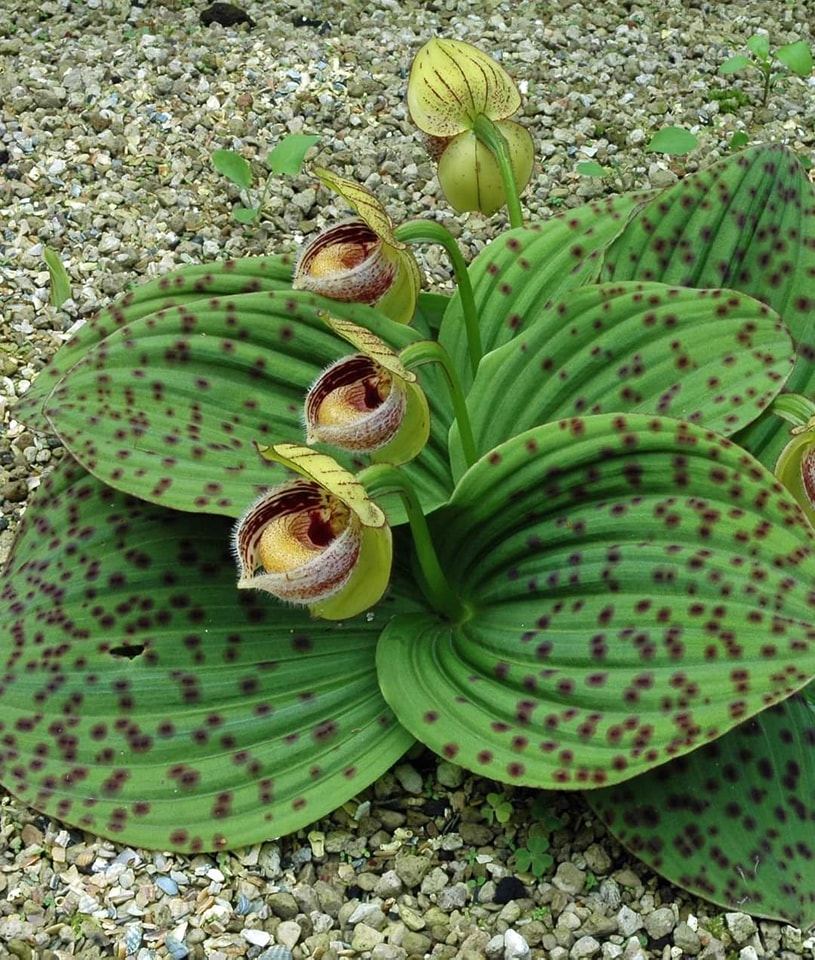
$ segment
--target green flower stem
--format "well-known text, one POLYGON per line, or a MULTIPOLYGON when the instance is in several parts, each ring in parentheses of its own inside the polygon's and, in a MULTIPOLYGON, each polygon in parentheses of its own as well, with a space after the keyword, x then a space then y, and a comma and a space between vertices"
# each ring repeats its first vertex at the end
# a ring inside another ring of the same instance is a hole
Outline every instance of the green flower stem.
POLYGON ((449 355, 442 345, 435 341, 418 341, 405 348, 400 354, 400 358, 407 368, 413 368, 430 363, 438 363, 445 375, 459 431, 464 456, 468 467, 478 459, 469 413, 460 380, 449 355))
POLYGON ((464 611, 463 605, 452 589, 439 562, 426 519, 412 485, 401 471, 390 465, 380 464, 367 467, 357 474, 357 478, 365 487, 371 497, 393 494, 399 495, 404 503, 413 535, 414 545, 420 568, 422 584, 428 599, 437 611, 454 621, 460 620, 464 611))
POLYGON ((479 114, 475 119, 473 129, 476 136, 494 155, 499 166, 505 192, 510 225, 514 228, 523 226, 523 216, 510 158, 508 145, 505 137, 492 121, 485 114, 479 114))
POLYGON ((803 427, 808 425, 811 419, 815 417, 815 403, 802 395, 791 393, 784 393, 776 397, 770 408, 771 412, 797 426, 803 427))
POLYGON ((466 263, 456 240, 449 231, 437 222, 428 220, 413 220, 399 226, 396 231, 396 235, 399 240, 409 243, 437 243, 444 247, 451 261, 461 302, 465 322, 471 366, 474 375, 482 355, 482 348, 479 321, 472 287, 466 263))

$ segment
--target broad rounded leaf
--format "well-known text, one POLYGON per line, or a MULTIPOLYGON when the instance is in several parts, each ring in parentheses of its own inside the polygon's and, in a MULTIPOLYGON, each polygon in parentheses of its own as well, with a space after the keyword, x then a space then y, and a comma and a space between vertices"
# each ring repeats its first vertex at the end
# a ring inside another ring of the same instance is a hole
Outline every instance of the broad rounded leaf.
POLYGON ((394 619, 383 633, 377 655, 382 692, 403 725, 435 751, 482 775, 512 783, 562 790, 620 782, 703 745, 803 686, 815 675, 815 537, 792 498, 759 463, 727 439, 678 421, 633 414, 574 418, 522 433, 477 462, 458 484, 450 503, 434 517, 433 527, 442 565, 470 612, 457 626, 423 613, 394 619))
MULTIPOLYGON (((762 303, 731 291, 679 288, 657 283, 623 282, 582 287, 552 305, 534 305, 524 313, 524 332, 482 360, 467 400, 478 452, 483 453, 520 432, 546 422, 572 416, 610 412, 656 413, 701 424, 728 436, 755 419, 780 390, 794 363, 794 346, 780 318, 762 303)), ((456 427, 450 442, 459 473, 464 471, 456 427)))
POLYGON ((413 602, 390 597, 371 614, 339 624, 317 621, 258 592, 237 590, 235 566, 229 547, 230 524, 220 518, 175 513, 120 495, 67 462, 46 480, 29 508, 11 556, 0 598, 0 783, 28 804, 66 822, 125 843, 163 849, 206 850, 242 846, 298 829, 333 809, 373 781, 411 745, 411 738, 401 729, 379 693, 374 667, 375 638, 393 612, 415 608, 413 602))
POLYGON ((267 166, 275 173, 295 176, 301 172, 307 152, 321 140, 320 135, 302 134, 288 134, 268 153, 266 160, 267 166))
POLYGON ((769 55, 769 36, 766 34, 756 34, 750 37, 747 42, 748 49, 756 56, 762 59, 766 59, 769 55))
POLYGON ((159 310, 207 298, 268 290, 282 290, 291 288, 293 258, 288 254, 265 257, 253 257, 189 266, 134 287, 116 300, 114 304, 80 326, 70 341, 60 348, 14 409, 14 416, 33 429, 46 432, 51 430, 42 410, 43 403, 59 379, 92 348, 124 324, 159 310))
POLYGON ((775 54, 776 58, 790 70, 799 76, 806 78, 813 72, 813 61, 812 50, 806 41, 801 40, 780 47, 775 54))
MULTIPOLYGON (((485 354, 507 342, 526 328, 526 318, 530 310, 596 279, 601 265, 600 253, 622 230, 642 198, 631 193, 608 200, 582 206, 554 219, 505 232, 489 244, 468 267, 479 319, 483 350, 485 354)), ((457 293, 450 300, 441 325, 440 340, 453 358, 466 385, 472 380, 464 319, 460 299, 457 293)))
MULTIPOLYGON (((744 292, 763 302, 779 313, 796 342, 798 359, 785 389, 807 395, 815 395, 815 298, 811 293, 815 278, 815 190, 791 152, 782 146, 758 146, 724 159, 701 172, 684 178, 641 210, 607 252, 605 278, 617 280, 655 280, 677 285, 708 288, 724 287, 744 292)), ((768 412, 736 438, 771 469, 788 436, 787 426, 768 412)))
POLYGON ((651 138, 646 147, 646 151, 657 152, 672 155, 685 155, 695 149, 698 145, 698 138, 682 127, 671 126, 659 130, 651 138))
MULTIPOLYGON (((47 400, 46 413, 56 433, 85 468, 116 489, 174 509, 239 516, 262 490, 285 479, 285 470, 260 458, 254 444, 303 441, 302 409, 307 390, 325 366, 354 351, 322 321, 323 312, 334 309, 332 302, 305 292, 272 290, 168 308, 126 324, 86 353, 84 359, 70 369, 47 400)), ((405 467, 427 511, 446 501, 451 485, 447 453, 448 403, 439 373, 424 369, 419 376, 432 408, 432 438, 418 458, 405 467)), ((398 350, 421 337, 405 325, 391 322, 368 307, 344 303, 341 315, 370 328, 398 350)), ((363 460, 326 446, 325 451, 351 470, 364 465, 363 460)), ((401 523, 405 513, 395 498, 389 520, 401 523)))
POLYGON ((726 908, 785 921, 806 929, 815 921, 815 848, 812 825, 815 815, 815 691, 810 687, 751 719, 716 742, 620 786, 587 792, 586 798, 617 838, 645 863, 672 882, 726 908))
POLYGON ((751 66, 751 61, 746 55, 735 55, 727 60, 720 66, 719 73, 725 75, 736 73, 751 66))
POLYGON ((227 149, 214 150, 211 156, 212 166, 220 173, 225 176, 233 183, 243 189, 247 189, 251 186, 253 178, 251 166, 245 158, 235 151, 227 149))
POLYGON ((609 168, 603 166, 596 161, 592 160, 578 162, 575 168, 576 172, 582 176, 597 178, 603 178, 609 174, 609 168))

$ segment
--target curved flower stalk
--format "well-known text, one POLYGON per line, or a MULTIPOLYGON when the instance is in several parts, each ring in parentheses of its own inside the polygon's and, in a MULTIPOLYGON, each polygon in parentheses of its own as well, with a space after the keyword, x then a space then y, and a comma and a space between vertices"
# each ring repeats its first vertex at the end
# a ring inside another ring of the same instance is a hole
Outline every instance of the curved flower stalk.
POLYGON ((530 179, 534 157, 533 141, 527 130, 509 118, 517 112, 521 103, 519 91, 505 70, 488 56, 468 43, 454 40, 432 39, 421 48, 413 62, 408 83, 408 106, 414 122, 430 139, 431 152, 438 158, 438 177, 446 198, 457 212, 478 211, 490 215, 507 203, 513 227, 522 225, 518 196, 530 179))
POLYGON ((324 320, 331 329, 361 352, 342 358, 327 368, 309 390, 304 404, 308 443, 326 443, 348 451, 372 454, 373 461, 395 464, 407 462, 419 454, 427 442, 430 429, 430 415, 427 400, 415 374, 406 368, 397 355, 378 337, 360 326, 324 315, 324 320))
POLYGON ((369 190, 320 166, 311 170, 322 184, 337 193, 354 209, 358 217, 330 227, 318 234, 303 250, 296 265, 293 282, 293 288, 307 290, 338 301, 366 303, 375 306, 379 311, 397 322, 408 323, 413 317, 421 284, 421 275, 414 254, 395 235, 393 225, 384 208, 369 190))
POLYGON ((381 509, 370 499, 357 479, 325 455, 290 443, 259 448, 264 459, 280 462, 302 477, 266 491, 239 520, 234 532, 234 546, 240 568, 239 589, 262 589, 283 600, 308 607, 313 616, 333 620, 352 617, 378 602, 388 585, 392 556, 391 532, 381 509))

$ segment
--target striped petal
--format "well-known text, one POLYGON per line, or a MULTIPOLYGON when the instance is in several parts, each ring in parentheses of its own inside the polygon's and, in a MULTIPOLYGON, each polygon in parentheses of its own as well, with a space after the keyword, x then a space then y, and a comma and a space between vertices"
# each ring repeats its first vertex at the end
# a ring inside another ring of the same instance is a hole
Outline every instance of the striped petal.
POLYGON ((521 101, 519 92, 514 82, 504 69, 490 57, 470 44, 458 40, 432 39, 421 48, 414 59, 409 76, 407 97, 410 114, 415 124, 425 133, 435 137, 450 137, 472 128, 476 115, 483 114, 493 120, 501 120, 511 116, 520 108, 521 101))

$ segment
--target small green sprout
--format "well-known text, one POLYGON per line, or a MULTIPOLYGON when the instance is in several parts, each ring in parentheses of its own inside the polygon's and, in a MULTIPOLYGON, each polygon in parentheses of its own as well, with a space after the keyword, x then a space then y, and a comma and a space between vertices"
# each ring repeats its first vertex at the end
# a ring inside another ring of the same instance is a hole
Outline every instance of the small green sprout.
POLYGON ((576 166, 576 172, 582 176, 600 179, 605 178, 610 172, 609 168, 603 166, 596 161, 592 160, 580 161, 576 166))
POLYGON ((513 808, 511 801, 502 793, 492 792, 487 794, 486 799, 486 803, 482 808, 482 813, 487 822, 491 824, 496 821, 502 825, 508 823, 512 816, 513 808))
POLYGON ((53 306, 58 308, 72 296, 69 276, 57 252, 46 246, 43 251, 43 256, 49 272, 51 286, 50 295, 50 302, 53 306))
POLYGON ((554 861, 550 851, 550 841, 548 836, 543 833, 533 833, 534 827, 528 836, 525 847, 519 848, 514 855, 516 866, 522 872, 528 872, 539 879, 552 865, 554 861))
POLYGON ((732 56, 720 66, 719 73, 723 75, 732 75, 748 69, 757 70, 762 78, 762 92, 761 103, 766 106, 770 92, 784 75, 790 73, 804 79, 809 77, 813 70, 813 55, 809 44, 802 39, 784 45, 771 51, 768 34, 756 34, 747 41, 748 54, 743 53, 732 56))
POLYGON ((220 149, 213 152, 210 159, 213 167, 241 190, 241 198, 243 205, 233 208, 233 217, 239 222, 246 225, 255 222, 262 211, 273 175, 285 174, 293 176, 300 173, 307 153, 320 139, 317 135, 292 134, 285 137, 266 155, 266 167, 272 172, 266 178, 263 188, 259 196, 251 191, 254 177, 252 167, 247 160, 236 151, 229 149, 220 149))

